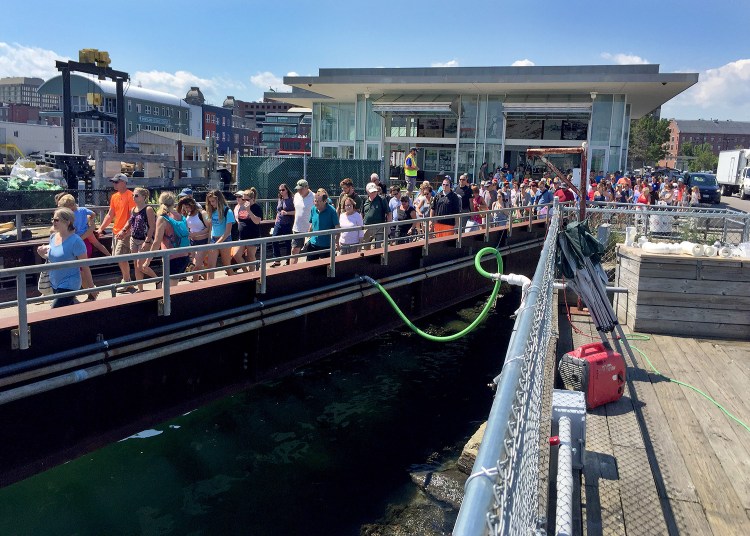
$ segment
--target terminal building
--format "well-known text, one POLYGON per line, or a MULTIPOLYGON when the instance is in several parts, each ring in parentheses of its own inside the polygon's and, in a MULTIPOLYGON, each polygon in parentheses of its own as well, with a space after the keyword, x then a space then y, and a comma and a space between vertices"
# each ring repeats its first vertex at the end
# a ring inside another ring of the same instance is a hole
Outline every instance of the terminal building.
MULTIPOLYGON (((587 141, 589 169, 612 171, 626 169, 630 121, 653 111, 697 82, 698 73, 660 73, 658 64, 639 65, 397 68, 320 69, 318 76, 287 76, 283 81, 293 89, 285 93, 267 92, 264 97, 312 109, 311 152, 316 157, 371 159, 384 159, 391 164, 391 174, 400 168, 410 147, 418 147, 418 165, 426 176, 441 173, 458 174, 467 172, 476 178, 484 161, 492 169, 507 163, 511 169, 532 167, 536 164, 526 157, 526 149, 544 147, 579 147, 587 141)), ((580 167, 580 156, 562 155, 553 160, 560 168, 580 167)))

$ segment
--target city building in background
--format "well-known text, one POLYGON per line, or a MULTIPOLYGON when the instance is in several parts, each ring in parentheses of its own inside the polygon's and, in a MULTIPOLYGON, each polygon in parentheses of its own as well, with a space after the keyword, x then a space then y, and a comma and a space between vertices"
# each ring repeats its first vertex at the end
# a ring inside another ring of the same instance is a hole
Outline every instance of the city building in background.
POLYGON ((36 124, 40 124, 40 108, 38 107, 25 104, 15 103, 0 103, 0 122, 29 123, 36 124))
POLYGON ((262 125, 262 143, 265 148, 265 154, 277 154, 281 149, 281 139, 298 138, 307 138, 308 142, 303 142, 302 146, 309 145, 309 135, 312 122, 311 109, 291 109, 287 112, 275 113, 267 113, 264 121, 262 125))
POLYGON ((13 103, 22 104, 40 109, 50 109, 58 107, 60 97, 56 95, 46 95, 38 92, 39 87, 45 82, 42 78, 16 77, 5 77, 0 79, 0 103, 13 103))
POLYGON ((660 166, 680 169, 686 166, 683 161, 679 158, 680 152, 685 143, 696 145, 709 144, 713 153, 718 156, 721 151, 743 148, 750 148, 750 122, 707 120, 685 120, 671 119, 670 124, 670 139, 665 159, 659 162, 660 166))
MULTIPOLYGON (((654 110, 698 81, 697 73, 660 73, 658 65, 601 65, 593 66, 320 69, 318 76, 287 76, 283 81, 293 89, 286 93, 266 92, 265 98, 312 108, 311 150, 314 157, 384 159, 391 164, 391 173, 398 173, 409 147, 416 146, 419 169, 427 175, 443 172, 458 175, 465 171, 476 177, 484 161, 492 168, 508 163, 511 168, 533 169, 538 164, 525 157, 527 148, 552 147, 580 147, 583 142, 589 143, 588 161, 591 169, 616 171, 626 167, 630 122, 654 110)), ((579 155, 561 155, 551 160, 564 169, 581 166, 579 155)))

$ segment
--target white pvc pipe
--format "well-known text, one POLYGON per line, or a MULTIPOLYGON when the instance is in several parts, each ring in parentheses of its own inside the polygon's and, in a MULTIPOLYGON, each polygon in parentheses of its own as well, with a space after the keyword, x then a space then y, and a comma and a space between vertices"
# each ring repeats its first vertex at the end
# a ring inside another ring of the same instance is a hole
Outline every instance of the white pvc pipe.
POLYGON ((573 523, 573 478, 571 434, 571 425, 570 418, 564 416, 559 419, 559 439, 556 489, 557 487, 556 512, 556 528, 555 535, 560 536, 571 536, 573 523))

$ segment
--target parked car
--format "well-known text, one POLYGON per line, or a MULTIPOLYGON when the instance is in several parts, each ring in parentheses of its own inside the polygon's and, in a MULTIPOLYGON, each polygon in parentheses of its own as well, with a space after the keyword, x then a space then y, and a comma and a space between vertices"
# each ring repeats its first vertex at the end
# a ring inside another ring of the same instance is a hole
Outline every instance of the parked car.
POLYGON ((698 186, 701 197, 701 203, 710 203, 717 204, 721 202, 721 191, 715 175, 711 173, 701 172, 697 172, 691 173, 689 172, 682 175, 688 189, 692 189, 693 186, 698 186))

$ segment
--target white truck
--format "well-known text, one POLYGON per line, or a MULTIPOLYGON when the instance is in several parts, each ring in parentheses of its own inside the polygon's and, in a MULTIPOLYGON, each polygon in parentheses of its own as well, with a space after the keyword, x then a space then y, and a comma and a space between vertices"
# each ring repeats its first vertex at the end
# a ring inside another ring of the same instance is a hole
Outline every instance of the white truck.
POLYGON ((721 151, 719 155, 716 177, 719 185, 722 190, 722 195, 728 196, 737 193, 739 193, 743 199, 750 197, 750 161, 750 149, 734 149, 736 150, 721 151))

